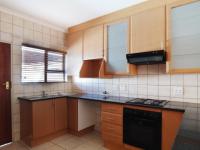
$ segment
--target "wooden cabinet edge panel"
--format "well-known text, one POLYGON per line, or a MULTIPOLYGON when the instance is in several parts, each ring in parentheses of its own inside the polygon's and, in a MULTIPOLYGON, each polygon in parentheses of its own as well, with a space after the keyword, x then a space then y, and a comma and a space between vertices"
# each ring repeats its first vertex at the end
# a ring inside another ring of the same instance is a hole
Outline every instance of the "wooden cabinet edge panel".
POLYGON ((68 98, 68 110, 67 108, 68 112, 68 128, 69 132, 77 132, 78 130, 78 99, 74 98, 68 98))
POLYGON ((175 140, 177 134, 180 127, 181 122, 183 117, 183 112, 179 112, 163 110, 162 113, 162 150, 168 150, 172 149, 173 144, 175 140))

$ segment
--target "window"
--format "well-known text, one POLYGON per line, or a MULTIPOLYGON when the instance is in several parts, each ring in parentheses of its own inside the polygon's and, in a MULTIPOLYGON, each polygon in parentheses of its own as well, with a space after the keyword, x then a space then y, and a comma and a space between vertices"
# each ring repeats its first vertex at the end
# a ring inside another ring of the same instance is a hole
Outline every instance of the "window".
POLYGON ((44 48, 38 48, 34 46, 26 45, 24 44, 22 47, 22 82, 64 82, 65 80, 65 53, 63 53, 51 50, 44 48))
POLYGON ((48 51, 47 54, 47 82, 60 82, 64 81, 65 72, 64 67, 65 67, 64 64, 64 56, 65 58, 64 54, 56 52, 52 52, 48 51))
POLYGON ((40 49, 28 47, 23 46, 22 49, 22 82, 44 82, 45 80, 45 51, 40 49))

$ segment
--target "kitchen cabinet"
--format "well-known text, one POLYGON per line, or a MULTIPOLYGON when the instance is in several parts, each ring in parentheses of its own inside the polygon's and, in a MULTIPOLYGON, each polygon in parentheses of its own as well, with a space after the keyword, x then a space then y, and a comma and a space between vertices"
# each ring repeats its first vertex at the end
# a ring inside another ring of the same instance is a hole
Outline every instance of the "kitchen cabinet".
POLYGON ((199 50, 200 44, 200 32, 199 28, 200 24, 200 1, 190 0, 185 0, 183 1, 178 1, 171 3, 170 2, 167 6, 167 49, 168 55, 167 68, 167 72, 172 73, 196 73, 200 72, 200 48, 199 50))
POLYGON ((123 110, 123 106, 118 104, 101 103, 101 132, 105 147, 109 148, 110 149, 120 150, 124 149, 123 146, 123 110))
POLYGON ((82 61, 83 57, 82 59, 83 47, 83 35, 81 31, 80 32, 76 32, 67 34, 66 40, 67 42, 67 60, 66 58, 67 64, 67 75, 70 75, 79 76, 80 68, 81 70, 82 61))
POLYGON ((33 111, 33 138, 36 139, 50 134, 54 132, 54 101, 52 100, 47 100, 45 101, 40 101, 33 103, 32 107, 33 111))
POLYGON ((68 126, 69 132, 75 135, 77 135, 79 136, 87 133, 93 130, 94 130, 94 126, 96 122, 96 111, 95 104, 89 101, 85 100, 81 100, 74 98, 68 98, 68 126))
POLYGON ((103 25, 97 25, 99 26, 89 28, 84 31, 83 42, 83 59, 86 60, 94 59, 103 58, 103 25))
POLYGON ((132 44, 132 48, 131 52, 133 53, 144 52, 150 51, 161 50, 165 49, 165 6, 159 6, 159 7, 148 9, 133 15, 131 18, 131 27, 132 31, 131 35, 132 39, 131 38, 132 44))
POLYGON ((28 145, 32 147, 33 146, 40 144, 58 136, 66 133, 67 131, 67 102, 66 98, 56 98, 58 99, 53 99, 37 101, 20 101, 20 125, 21 131, 20 129, 21 136, 21 140, 25 142, 28 145))
POLYGON ((55 101, 55 129, 56 131, 60 131, 66 129, 67 127, 67 103, 66 98, 60 98, 56 100, 55 101))
POLYGON ((105 25, 104 32, 104 45, 105 53, 104 51, 106 64, 105 67, 105 74, 116 75, 123 75, 136 74, 136 71, 133 65, 129 65, 127 62, 126 58, 126 54, 130 52, 129 34, 129 29, 130 21, 129 18, 125 19, 110 23, 105 25))

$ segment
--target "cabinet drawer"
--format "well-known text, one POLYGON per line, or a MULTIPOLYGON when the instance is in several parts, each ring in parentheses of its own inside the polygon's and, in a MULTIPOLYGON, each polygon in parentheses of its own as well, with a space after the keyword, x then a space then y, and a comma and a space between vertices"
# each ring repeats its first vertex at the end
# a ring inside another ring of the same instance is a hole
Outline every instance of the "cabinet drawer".
POLYGON ((102 133, 108 133, 112 135, 121 136, 123 135, 122 128, 122 126, 120 126, 108 123, 103 122, 102 125, 102 133))
POLYGON ((118 114, 109 113, 105 112, 103 112, 102 111, 101 116, 103 122, 112 123, 113 124, 122 126, 122 115, 118 114))
POLYGON ((121 106, 123 105, 115 104, 102 103, 101 108, 103 112, 106 112, 118 114, 122 114, 123 107, 121 106))

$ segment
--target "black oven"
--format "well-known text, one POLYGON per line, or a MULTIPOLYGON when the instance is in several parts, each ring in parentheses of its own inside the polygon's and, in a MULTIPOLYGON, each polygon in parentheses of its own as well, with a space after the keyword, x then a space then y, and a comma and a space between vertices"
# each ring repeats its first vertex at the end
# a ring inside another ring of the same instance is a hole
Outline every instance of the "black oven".
POLYGON ((131 145, 137 147, 142 148, 145 150, 161 150, 162 132, 162 115, 160 112, 156 112, 146 111, 134 109, 124 108, 123 127, 123 140, 125 144, 131 145))

